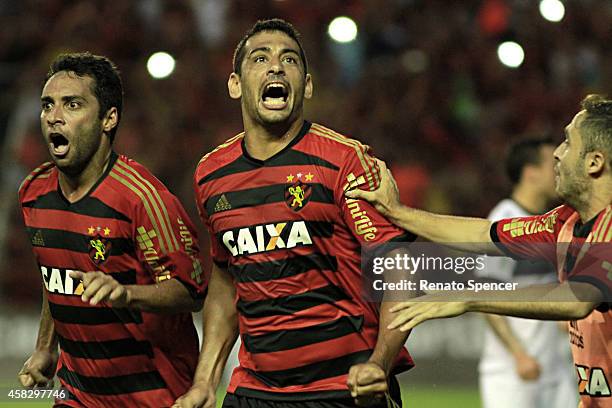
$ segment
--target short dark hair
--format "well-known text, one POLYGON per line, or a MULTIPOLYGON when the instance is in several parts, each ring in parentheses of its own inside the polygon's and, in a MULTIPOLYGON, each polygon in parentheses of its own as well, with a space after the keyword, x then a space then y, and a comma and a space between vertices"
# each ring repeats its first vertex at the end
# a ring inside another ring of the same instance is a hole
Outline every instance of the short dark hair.
POLYGON ((286 34, 298 44, 300 56, 303 62, 305 74, 308 73, 307 62, 306 56, 300 40, 301 37, 299 33, 292 24, 282 19, 274 18, 275 19, 260 20, 255 23, 246 33, 237 46, 234 52, 233 61, 233 71, 237 74, 241 75, 241 65, 244 58, 245 51, 244 48, 247 41, 256 34, 263 31, 279 31, 286 34))
POLYGON ((520 181, 523 170, 527 165, 538 165, 542 162, 541 148, 545 146, 554 146, 555 144, 551 138, 547 136, 543 137, 532 137, 526 138, 512 145, 509 150, 506 160, 506 173, 513 185, 518 183, 520 181))
POLYGON ((115 64, 107 58, 103 56, 94 55, 88 52, 80 53, 67 53, 58 55, 55 60, 51 63, 49 70, 46 75, 43 85, 55 74, 62 71, 70 71, 81 77, 86 76, 90 76, 94 81, 94 85, 92 90, 99 104, 99 118, 102 119, 108 110, 113 107, 117 107, 118 117, 117 125, 111 130, 109 135, 111 143, 113 142, 119 122, 121 118, 123 98, 123 88, 120 73, 115 64))
POLYGON ((584 98, 581 104, 582 109, 586 111, 586 115, 580 126, 583 144, 582 155, 595 150, 603 150, 607 156, 608 162, 612 166, 612 100, 606 99, 603 95, 591 94, 584 98))

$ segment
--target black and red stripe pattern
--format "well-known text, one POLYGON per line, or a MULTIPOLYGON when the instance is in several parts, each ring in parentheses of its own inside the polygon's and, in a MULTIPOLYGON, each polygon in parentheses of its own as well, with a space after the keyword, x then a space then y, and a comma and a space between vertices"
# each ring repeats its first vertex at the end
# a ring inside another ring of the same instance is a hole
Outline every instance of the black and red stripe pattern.
MULTIPOLYGON (((395 228, 366 203, 348 203, 343 194, 346 184, 352 182, 375 189, 379 180, 378 170, 372 157, 368 155, 368 147, 319 125, 305 122, 298 136, 283 150, 265 161, 253 159, 246 150, 241 133, 202 158, 195 175, 194 185, 201 215, 211 234, 213 260, 232 274, 237 290, 237 306, 242 344, 239 354, 240 366, 234 371, 228 391, 241 395, 274 400, 298 400, 349 397, 346 380, 350 366, 367 360, 376 344, 378 329, 378 306, 361 298, 360 246, 367 242, 384 242, 404 236, 404 231, 395 228)), ((398 358, 396 369, 400 371, 413 365, 405 349, 398 358)))
POLYGON ((58 186, 58 170, 51 164, 45 164, 28 176, 20 188, 19 194, 25 223, 41 273, 61 350, 57 374, 62 384, 70 393, 69 400, 61 402, 69 406, 140 407, 168 406, 189 388, 197 362, 198 338, 190 314, 162 315, 125 308, 113 308, 103 303, 93 306, 81 300, 82 284, 68 275, 71 269, 86 272, 97 270, 107 273, 122 284, 153 284, 167 278, 177 278, 198 297, 204 292, 204 282, 191 272, 199 265, 197 240, 190 220, 174 196, 154 177, 138 163, 113 153, 106 171, 85 197, 73 204, 65 199, 58 186), (185 233, 192 239, 188 248, 184 242, 185 233))

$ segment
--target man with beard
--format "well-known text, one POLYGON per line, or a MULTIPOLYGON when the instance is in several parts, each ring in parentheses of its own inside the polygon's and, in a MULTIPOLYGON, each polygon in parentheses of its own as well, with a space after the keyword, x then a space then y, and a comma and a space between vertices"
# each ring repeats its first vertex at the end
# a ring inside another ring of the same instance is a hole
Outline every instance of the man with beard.
POLYGON ((612 100, 596 95, 590 95, 582 101, 582 109, 565 129, 565 140, 555 149, 555 188, 564 204, 543 215, 509 218, 494 222, 481 219, 439 215, 405 207, 399 201, 397 187, 385 164, 380 162, 383 174, 380 188, 373 192, 356 189, 346 193, 347 197, 364 199, 373 203, 378 210, 399 226, 435 242, 440 242, 459 249, 496 255, 508 255, 522 258, 547 260, 556 266, 560 283, 536 285, 519 289, 513 292, 499 292, 477 295, 469 292, 432 294, 420 298, 416 301, 404 302, 391 308, 397 315, 389 328, 406 331, 429 319, 457 316, 472 311, 546 320, 570 320, 569 331, 573 357, 577 372, 581 407, 596 408, 610 407, 612 402, 612 353, 612 312, 610 308, 612 297, 612 221, 612 100))
MULTIPOLYGON (((483 408, 576 408, 577 396, 574 371, 567 339, 567 330, 560 328, 559 322, 508 317, 491 314, 484 314, 487 324, 479 367, 479 385, 483 408)), ((551 208, 550 204, 556 197, 554 185, 554 143, 548 138, 526 138, 512 145, 505 160, 506 174, 513 185, 510 197, 501 200, 489 214, 488 219, 492 221, 540 214, 551 208)), ((486 263, 482 276, 508 282, 516 282, 522 287, 527 285, 556 282, 556 272, 548 262, 518 261, 502 257, 491 257, 486 263)))
POLYGON ((143 166, 112 151, 112 145, 121 116, 123 91, 120 76, 114 64, 106 58, 85 53, 60 55, 52 64, 44 82, 41 98, 41 129, 52 160, 35 169, 24 181, 18 191, 25 224, 43 280, 43 301, 40 325, 35 351, 17 376, 24 387, 45 386, 56 374, 65 393, 55 406, 80 407, 153 407, 168 406, 190 387, 197 361, 198 339, 190 312, 201 308, 205 287, 198 257, 198 244, 192 223, 175 196, 143 166))
POLYGON ((234 370, 223 406, 228 407, 353 407, 356 403, 382 406, 402 404, 394 374, 412 367, 412 361, 403 346, 407 334, 385 329, 390 322, 388 310, 361 298, 360 244, 407 239, 406 233, 388 222, 366 203, 344 198, 344 190, 350 186, 366 186, 374 190, 378 184, 378 170, 365 145, 303 118, 303 101, 313 94, 313 84, 298 34, 290 24, 282 20, 274 19, 257 22, 237 46, 234 56, 234 67, 228 81, 229 96, 241 101, 244 131, 204 156, 197 168, 194 180, 199 211, 211 237, 213 265, 209 295, 204 308, 204 341, 194 384, 189 393, 177 401, 176 407, 214 407, 216 390, 228 355, 240 331, 242 343, 239 353, 240 365, 234 370))

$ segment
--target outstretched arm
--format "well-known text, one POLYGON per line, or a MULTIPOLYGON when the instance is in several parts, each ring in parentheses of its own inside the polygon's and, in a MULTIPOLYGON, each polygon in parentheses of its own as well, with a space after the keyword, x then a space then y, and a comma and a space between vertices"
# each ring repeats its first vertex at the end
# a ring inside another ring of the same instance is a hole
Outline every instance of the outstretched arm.
POLYGON ((373 192, 357 189, 350 190, 345 192, 346 196, 356 199, 361 199, 371 202, 376 208, 380 212, 395 224, 402 228, 431 241, 446 244, 451 247, 472 252, 486 253, 490 255, 504 255, 491 240, 490 235, 491 222, 485 219, 440 215, 407 207, 401 204, 397 185, 390 171, 382 160, 376 159, 380 167, 381 179, 379 188, 373 192))
POLYGON ((421 297, 414 301, 404 302, 393 307, 391 311, 398 314, 388 328, 394 329, 399 327, 401 331, 407 331, 427 320, 459 316, 467 312, 480 312, 543 320, 576 320, 584 318, 603 301, 604 295, 597 287, 588 283, 578 282, 566 282, 559 284, 536 285, 505 293, 493 292, 476 295, 467 292, 450 294, 446 293, 438 293, 421 297), (524 299, 537 299, 537 301, 524 301, 524 299))

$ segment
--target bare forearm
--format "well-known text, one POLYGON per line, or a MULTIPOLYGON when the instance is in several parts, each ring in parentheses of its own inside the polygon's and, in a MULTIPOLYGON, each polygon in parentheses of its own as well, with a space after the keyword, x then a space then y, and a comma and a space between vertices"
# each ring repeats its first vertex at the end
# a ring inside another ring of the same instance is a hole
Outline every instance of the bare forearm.
POLYGON ((38 334, 35 348, 37 350, 52 351, 56 351, 58 347, 58 338, 56 333, 53 319, 51 315, 45 290, 43 287, 43 292, 42 307, 38 334))
POLYGON ((198 311, 201 307, 202 301, 193 298, 186 287, 182 283, 175 279, 169 279, 158 284, 148 285, 125 285, 128 292, 128 301, 129 307, 148 312, 163 313, 176 313, 198 311))
POLYGON ((585 283, 566 282, 562 284, 537 285, 520 289, 506 295, 490 294, 498 299, 476 299, 467 302, 467 310, 481 312, 535 319, 552 320, 573 320, 585 318, 603 299, 603 295, 595 286, 585 283), (538 301, 524 301, 524 299, 533 299, 538 301))
POLYGON ((549 320, 575 320, 585 318, 589 313, 585 311, 593 311, 592 303, 586 302, 503 302, 491 301, 487 302, 477 301, 468 305, 468 310, 473 311, 532 319, 549 320))
POLYGON ((407 339, 409 332, 402 332, 398 330, 391 330, 387 328, 395 316, 388 310, 397 302, 382 302, 380 309, 380 315, 379 332, 376 345, 372 355, 369 360, 383 368, 388 375, 393 368, 393 364, 399 352, 407 339))
POLYGON ((229 355, 237 339, 238 333, 237 317, 234 315, 215 314, 215 306, 209 304, 207 300, 203 317, 204 336, 200 358, 193 383, 202 382, 209 383, 215 390, 219 383, 226 363, 229 355))
POLYGON ((489 234, 491 222, 486 219, 441 215, 411 208, 402 205, 394 208, 389 214, 389 218, 393 223, 426 239, 435 242, 443 243, 457 249, 494 255, 503 255, 492 241, 489 234))
POLYGON ((203 342, 198 365, 193 383, 201 382, 209 384, 214 390, 218 386, 225 364, 238 335, 238 318, 234 302, 235 290, 231 278, 226 271, 214 266, 209 286, 209 294, 204 305, 203 320, 203 342))

